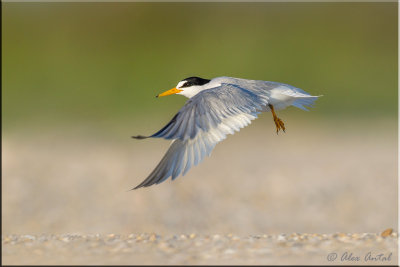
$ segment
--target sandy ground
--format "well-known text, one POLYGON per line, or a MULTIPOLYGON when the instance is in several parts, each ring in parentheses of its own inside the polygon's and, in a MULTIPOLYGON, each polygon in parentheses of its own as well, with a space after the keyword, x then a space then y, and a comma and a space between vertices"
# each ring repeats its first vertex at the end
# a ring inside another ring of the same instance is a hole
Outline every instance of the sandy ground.
POLYGON ((33 235, 12 235, 3 237, 3 264, 12 264, 17 262, 21 264, 161 264, 274 264, 334 264, 393 265, 397 263, 397 242, 398 232, 383 238, 380 234, 346 234, 342 233, 334 234, 305 234, 257 235, 242 237, 231 234, 225 235, 206 235, 186 234, 167 236, 154 234, 106 235, 84 235, 72 234, 31 236, 33 235))
POLYGON ((167 140, 130 140, 129 135, 147 133, 130 128, 112 135, 92 133, 81 129, 30 131, 3 135, 2 223, 3 239, 3 264, 57 263, 86 264, 111 263, 115 264, 166 263, 186 264, 205 263, 302 263, 327 264, 327 253, 347 251, 342 245, 348 244, 350 253, 358 249, 361 254, 369 252, 394 253, 392 260, 396 258, 397 236, 380 239, 376 235, 388 227, 397 230, 397 125, 395 121, 366 121, 355 125, 346 121, 326 122, 286 120, 287 134, 275 135, 270 117, 262 117, 252 125, 217 145, 211 157, 189 171, 184 177, 145 189, 129 191, 146 177, 158 162, 169 145, 167 140), (305 241, 291 241, 281 246, 282 232, 287 238, 294 233, 327 234, 332 241, 323 241, 315 245, 312 238, 305 241), (137 242, 135 238, 142 233, 156 233, 154 242, 137 242), (376 236, 367 242, 352 238, 352 234, 363 235, 376 236), (333 238, 334 233, 349 233, 349 242, 333 238), (194 241, 188 237, 181 242, 170 241, 182 234, 188 236, 196 234, 194 241), (114 245, 108 245, 109 233, 114 233, 118 238, 114 245), (66 243, 62 239, 67 233, 77 237, 66 243), (162 251, 169 248, 168 242, 176 242, 168 252, 162 251), (27 236, 34 240, 19 242, 27 236), (96 237, 104 247, 96 245, 96 237), (241 241, 232 240, 232 236, 241 241))

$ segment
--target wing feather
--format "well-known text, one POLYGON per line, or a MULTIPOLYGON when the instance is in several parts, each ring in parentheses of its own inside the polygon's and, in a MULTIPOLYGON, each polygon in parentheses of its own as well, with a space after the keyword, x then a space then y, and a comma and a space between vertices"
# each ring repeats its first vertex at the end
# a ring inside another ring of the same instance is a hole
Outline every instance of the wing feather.
POLYGON ((182 173, 182 175, 186 174, 192 166, 199 164, 206 156, 209 156, 217 143, 225 139, 228 134, 231 134, 250 124, 257 116, 260 110, 267 105, 267 98, 259 96, 254 93, 234 85, 223 84, 219 87, 206 90, 199 93, 187 101, 187 102, 168 124, 150 137, 154 137, 174 140, 165 155, 156 167, 144 181, 134 188, 135 189, 161 183, 170 177, 174 180, 182 173))

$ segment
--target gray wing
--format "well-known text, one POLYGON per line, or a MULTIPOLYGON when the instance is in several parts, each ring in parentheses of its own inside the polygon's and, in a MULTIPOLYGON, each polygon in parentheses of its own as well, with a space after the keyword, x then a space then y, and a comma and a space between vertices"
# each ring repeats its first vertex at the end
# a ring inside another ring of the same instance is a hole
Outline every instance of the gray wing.
POLYGON ((150 137, 155 138, 173 139, 174 140, 163 158, 150 175, 140 184, 133 189, 135 189, 161 183, 171 176, 173 180, 181 173, 185 174, 193 165, 196 165, 202 161, 206 155, 210 155, 213 149, 217 143, 225 139, 227 134, 231 134, 250 124, 253 119, 257 118, 257 114, 267 106, 267 102, 268 97, 263 94, 257 94, 236 85, 228 84, 221 84, 221 86, 203 91, 191 98, 186 103, 167 125, 153 135, 147 137, 141 136, 134 137, 134 138, 141 139, 150 137))

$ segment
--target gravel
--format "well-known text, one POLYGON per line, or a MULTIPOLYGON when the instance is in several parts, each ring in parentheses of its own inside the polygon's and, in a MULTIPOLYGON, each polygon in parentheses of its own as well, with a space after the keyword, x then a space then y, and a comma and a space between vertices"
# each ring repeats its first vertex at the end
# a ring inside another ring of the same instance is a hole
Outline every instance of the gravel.
POLYGON ((189 234, 163 235, 152 233, 130 234, 125 235, 113 234, 54 234, 32 235, 6 235, 2 237, 2 248, 3 264, 279 264, 328 264, 332 263, 341 264, 397 264, 397 255, 398 233, 393 232, 385 238, 383 234, 371 233, 300 234, 300 233, 270 235, 267 234, 259 235, 240 236, 233 234, 222 235, 218 234, 208 235, 193 233, 189 234))

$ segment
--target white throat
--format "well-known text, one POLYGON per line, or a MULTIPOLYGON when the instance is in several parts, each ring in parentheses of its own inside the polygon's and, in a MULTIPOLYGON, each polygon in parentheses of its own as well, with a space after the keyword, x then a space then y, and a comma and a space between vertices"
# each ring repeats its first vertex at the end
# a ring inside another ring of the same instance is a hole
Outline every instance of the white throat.
POLYGON ((182 95, 188 98, 191 98, 200 92, 208 88, 204 88, 204 86, 191 86, 189 87, 180 88, 176 87, 179 89, 184 91, 179 92, 178 94, 182 95))

